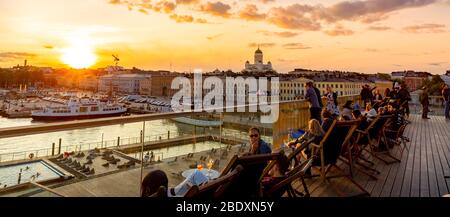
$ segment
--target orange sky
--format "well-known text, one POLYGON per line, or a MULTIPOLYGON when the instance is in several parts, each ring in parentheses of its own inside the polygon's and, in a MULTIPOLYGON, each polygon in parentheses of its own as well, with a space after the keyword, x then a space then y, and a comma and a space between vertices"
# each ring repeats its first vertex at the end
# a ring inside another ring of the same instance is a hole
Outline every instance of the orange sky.
POLYGON ((266 62, 270 60, 278 72, 287 72, 297 68, 345 70, 371 73, 410 69, 441 74, 450 69, 450 0, 367 0, 355 1, 333 0, 221 0, 71 0, 0 0, 0 67, 9 67, 22 63, 25 58, 31 64, 41 66, 64 67, 63 56, 76 61, 91 60, 89 55, 82 55, 90 52, 95 55, 95 68, 114 64, 111 54, 119 54, 121 66, 147 69, 170 69, 180 71, 190 71, 197 68, 207 70, 222 69, 242 70, 247 59, 253 62, 253 54, 256 44, 261 44, 266 62))

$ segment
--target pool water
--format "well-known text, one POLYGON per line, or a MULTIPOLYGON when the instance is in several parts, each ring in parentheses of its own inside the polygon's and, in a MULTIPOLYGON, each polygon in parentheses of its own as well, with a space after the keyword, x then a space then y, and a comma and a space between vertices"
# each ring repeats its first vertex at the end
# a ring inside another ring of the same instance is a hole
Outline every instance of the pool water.
POLYGON ((36 161, 38 162, 33 162, 0 167, 0 189, 13 186, 19 184, 19 172, 21 175, 20 184, 32 181, 40 181, 58 178, 64 175, 60 172, 45 162, 43 161, 36 161))

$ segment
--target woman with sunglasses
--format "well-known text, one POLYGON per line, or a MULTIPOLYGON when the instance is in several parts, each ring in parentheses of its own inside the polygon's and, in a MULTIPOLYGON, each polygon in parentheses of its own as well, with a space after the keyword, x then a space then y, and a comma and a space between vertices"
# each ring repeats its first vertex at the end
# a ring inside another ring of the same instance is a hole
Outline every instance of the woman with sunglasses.
POLYGON ((250 150, 249 154, 268 154, 272 153, 272 151, 268 143, 267 143, 260 138, 260 132, 258 128, 257 128, 254 127, 249 130, 250 144, 250 150))

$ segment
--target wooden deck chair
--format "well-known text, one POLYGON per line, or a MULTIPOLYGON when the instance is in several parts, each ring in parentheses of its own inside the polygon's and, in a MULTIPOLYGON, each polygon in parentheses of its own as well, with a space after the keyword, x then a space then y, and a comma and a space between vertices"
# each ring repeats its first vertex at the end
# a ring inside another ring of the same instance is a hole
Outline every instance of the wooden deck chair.
MULTIPOLYGON (((312 144, 312 154, 317 156, 316 160, 313 161, 313 166, 320 166, 320 176, 323 181, 328 181, 331 185, 330 179, 334 178, 343 177, 347 179, 355 185, 359 189, 363 192, 357 196, 370 195, 363 187, 353 180, 352 175, 352 167, 351 155, 349 158, 350 171, 351 172, 347 173, 339 167, 336 164, 342 152, 342 148, 348 145, 350 142, 354 133, 360 122, 359 120, 347 121, 337 121, 335 120, 331 126, 329 131, 325 135, 320 144, 312 144), (341 174, 333 175, 328 175, 328 173, 333 167, 339 170, 341 174)), ((340 193, 339 189, 335 188, 337 192, 340 193)))
POLYGON ((272 161, 278 160, 281 155, 280 153, 275 153, 271 154, 252 155, 237 157, 239 156, 234 156, 222 172, 221 175, 222 176, 226 175, 239 165, 243 167, 241 174, 239 176, 237 182, 231 183, 227 190, 224 194, 226 198, 249 197, 259 197, 261 191, 259 183, 261 175, 268 164, 272 161))
MULTIPOLYGON (((370 137, 369 132, 380 120, 380 116, 378 116, 369 123, 364 128, 361 124, 359 125, 363 127, 359 127, 355 130, 354 137, 352 154, 354 169, 356 169, 360 172, 370 177, 376 181, 377 177, 366 171, 368 170, 374 172, 376 175, 381 173, 373 167, 375 164, 364 156, 362 152, 367 151, 370 155, 370 150, 366 150, 369 146, 370 137)), ((350 161, 342 161, 348 164, 350 161)))
POLYGON ((312 164, 314 158, 311 158, 301 163, 300 163, 290 170, 282 177, 277 177, 274 181, 271 186, 267 187, 268 186, 262 186, 262 197, 275 198, 280 197, 287 193, 288 197, 295 197, 299 196, 308 197, 310 196, 308 189, 304 180, 304 178, 306 175, 306 171, 311 168, 312 164), (292 183, 296 180, 301 180, 305 190, 305 194, 293 188, 292 183))
POLYGON ((192 186, 184 196, 184 197, 191 198, 201 198, 205 199, 216 198, 221 198, 222 196, 226 191, 228 187, 232 183, 237 180, 237 178, 240 174, 244 168, 240 165, 238 165, 229 173, 205 184, 200 186, 192 186))
POLYGON ((380 116, 379 122, 378 120, 369 131, 368 137, 369 139, 370 152, 373 156, 387 164, 397 163, 401 160, 395 157, 390 153, 390 149, 386 140, 385 130, 389 128, 387 127, 392 123, 391 120, 394 117, 391 115, 383 115, 385 116, 380 116), (386 156, 393 160, 389 161, 379 156, 382 156, 380 155, 386 156), (375 149, 381 149, 379 148, 383 148, 385 149, 381 151, 375 149))

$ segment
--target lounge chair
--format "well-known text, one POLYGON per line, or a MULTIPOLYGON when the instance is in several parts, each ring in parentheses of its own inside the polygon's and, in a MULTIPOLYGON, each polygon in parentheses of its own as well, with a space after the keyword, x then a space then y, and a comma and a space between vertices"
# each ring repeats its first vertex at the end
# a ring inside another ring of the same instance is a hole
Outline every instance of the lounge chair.
POLYGON ((240 164, 243 168, 243 169, 237 181, 229 186, 227 190, 224 194, 226 198, 237 198, 242 197, 246 198, 253 197, 259 197, 261 188, 260 183, 260 178, 264 170, 268 165, 271 161, 278 160, 281 155, 280 153, 274 153, 272 154, 251 155, 238 157, 237 155, 234 156, 223 170, 220 177, 224 176, 230 172, 240 164))
POLYGON ((231 185, 236 183, 243 169, 242 165, 238 165, 230 172, 214 180, 208 182, 200 186, 192 186, 184 196, 188 198, 208 199, 215 198, 223 198, 231 185))
MULTIPOLYGON (((318 166, 320 169, 320 176, 323 182, 327 180, 329 184, 333 186, 330 180, 334 178, 343 177, 353 183, 356 187, 363 192, 356 196, 370 196, 370 194, 359 184, 352 178, 352 167, 350 167, 350 171, 351 172, 347 173, 339 167, 337 166, 337 162, 342 152, 343 148, 349 145, 356 129, 359 125, 360 121, 359 120, 351 121, 337 121, 335 120, 328 131, 325 135, 322 140, 319 144, 312 144, 312 150, 311 154, 316 160, 313 161, 313 166, 318 166), (342 173, 335 175, 328 175, 331 168, 335 168, 342 173)), ((340 194, 342 194, 337 187, 335 190, 340 194)), ((350 166, 353 164, 350 162, 350 166)))

